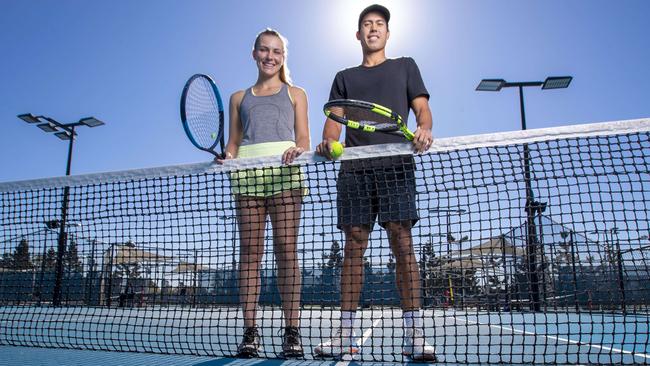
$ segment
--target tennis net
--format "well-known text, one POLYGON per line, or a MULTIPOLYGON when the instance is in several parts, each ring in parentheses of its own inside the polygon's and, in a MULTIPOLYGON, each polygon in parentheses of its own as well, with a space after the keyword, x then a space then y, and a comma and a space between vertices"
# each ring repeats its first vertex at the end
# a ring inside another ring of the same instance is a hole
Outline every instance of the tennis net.
POLYGON ((427 154, 412 155, 407 144, 347 148, 340 161, 332 162, 306 152, 293 167, 283 167, 278 156, 228 161, 225 165, 206 163, 15 182, 0 183, 0 344, 9 345, 222 356, 236 355, 245 323, 241 303, 255 318, 263 339, 261 357, 275 358, 281 354, 284 324, 299 320, 306 360, 315 358, 313 348, 330 337, 340 325, 340 301, 348 299, 341 287, 363 278, 355 324, 361 360, 402 361, 402 308, 422 307, 424 336, 444 363, 647 363, 650 358, 650 241, 649 199, 650 195, 650 120, 644 119, 440 139, 427 154), (396 258, 390 248, 390 235, 376 223, 365 252, 345 250, 347 240, 337 224, 361 227, 366 213, 375 210, 397 235, 396 258), (352 270, 355 279, 343 278, 345 256, 358 259, 352 270), (408 236, 401 231, 414 212, 420 217, 408 236), (364 199, 368 189, 379 198, 364 199))

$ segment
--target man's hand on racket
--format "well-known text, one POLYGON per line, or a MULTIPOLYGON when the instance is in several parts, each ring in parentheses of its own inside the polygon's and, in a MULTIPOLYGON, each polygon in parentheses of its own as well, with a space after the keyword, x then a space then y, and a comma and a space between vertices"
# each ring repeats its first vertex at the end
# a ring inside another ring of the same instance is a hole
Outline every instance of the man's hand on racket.
POLYGON ((431 146, 433 142, 432 131, 431 133, 432 125, 432 117, 428 102, 428 98, 424 96, 418 96, 411 103, 411 107, 416 117, 417 124, 418 126, 414 134, 414 137, 412 141, 415 153, 421 153, 426 152, 431 146))
POLYGON ((413 143, 414 151, 417 153, 423 153, 427 151, 431 147, 433 140, 431 129, 423 128, 418 127, 413 135, 415 136, 412 142, 413 143))

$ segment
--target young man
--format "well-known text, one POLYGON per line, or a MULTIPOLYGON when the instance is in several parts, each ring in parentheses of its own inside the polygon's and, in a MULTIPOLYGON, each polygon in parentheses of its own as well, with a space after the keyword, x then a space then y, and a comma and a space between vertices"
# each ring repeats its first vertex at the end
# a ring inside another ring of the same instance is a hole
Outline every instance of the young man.
MULTIPOLYGON (((385 228, 388 234, 391 249, 396 259, 396 276, 405 326, 403 348, 403 353, 415 360, 435 361, 434 348, 424 341, 422 326, 422 313, 420 309, 420 276, 412 245, 411 227, 419 220, 415 199, 414 159, 412 155, 405 155, 343 162, 337 184, 338 227, 344 231, 346 238, 341 283, 341 327, 329 340, 318 345, 315 349, 316 355, 338 357, 345 353, 357 353, 356 336, 352 330, 363 284, 363 255, 367 247, 369 236, 376 220, 385 228)), ((432 118, 428 103, 429 94, 425 87, 416 63, 410 58, 386 59, 385 47, 390 35, 388 24, 390 17, 389 10, 380 5, 371 5, 360 13, 356 35, 363 52, 363 64, 339 72, 334 79, 329 99, 356 99, 375 103, 388 107, 406 119, 411 108, 415 113, 417 125, 413 147, 415 152, 425 152, 432 143, 432 118)), ((399 142, 404 142, 403 137, 377 133, 369 133, 347 128, 345 142, 347 147, 399 142)), ((330 158, 331 143, 340 139, 342 125, 328 119, 325 124, 322 141, 316 149, 317 153, 330 158)))

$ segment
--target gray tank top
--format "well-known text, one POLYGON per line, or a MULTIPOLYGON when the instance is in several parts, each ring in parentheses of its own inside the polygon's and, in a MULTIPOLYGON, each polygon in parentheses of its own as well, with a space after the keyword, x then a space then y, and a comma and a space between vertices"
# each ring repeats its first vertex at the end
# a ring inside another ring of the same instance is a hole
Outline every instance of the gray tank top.
POLYGON ((288 86, 284 83, 278 93, 267 96, 256 96, 252 94, 252 87, 246 90, 239 109, 240 119, 242 123, 243 133, 243 137, 241 145, 249 145, 268 142, 287 141, 295 141, 295 135, 294 130, 295 118, 293 104, 289 96, 288 86))

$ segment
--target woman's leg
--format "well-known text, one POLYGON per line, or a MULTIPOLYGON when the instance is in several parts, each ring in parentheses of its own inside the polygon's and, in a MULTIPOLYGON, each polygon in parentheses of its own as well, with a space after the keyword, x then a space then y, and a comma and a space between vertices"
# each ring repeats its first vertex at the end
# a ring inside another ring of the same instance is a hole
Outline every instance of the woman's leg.
POLYGON ((301 212, 302 195, 300 190, 290 190, 269 198, 269 205, 268 209, 273 228, 274 250, 278 271, 278 285, 282 301, 282 307, 285 319, 285 326, 298 327, 301 289, 301 274, 297 252, 297 241, 301 212))
POLYGON ((240 196, 237 199, 237 214, 239 226, 240 244, 239 271, 239 292, 240 303, 242 307, 245 328, 255 327, 256 313, 260 291, 261 282, 260 277, 260 267, 261 261, 264 251, 264 237, 266 214, 265 199, 240 196))

